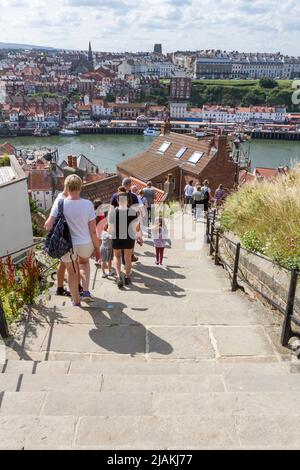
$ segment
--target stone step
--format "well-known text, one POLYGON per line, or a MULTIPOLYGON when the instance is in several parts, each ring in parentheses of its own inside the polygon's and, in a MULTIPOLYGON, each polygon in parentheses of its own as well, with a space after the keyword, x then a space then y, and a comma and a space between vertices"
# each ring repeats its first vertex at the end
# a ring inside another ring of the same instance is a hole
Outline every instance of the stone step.
POLYGON ((171 374, 141 375, 93 374, 18 374, 0 374, 0 391, 45 391, 96 392, 100 390, 114 392, 177 392, 181 393, 194 392, 253 392, 257 391, 268 392, 300 392, 300 374, 273 374, 241 373, 233 371, 217 375, 184 374, 178 375, 171 374))
POLYGON ((221 374, 226 375, 233 373, 247 374, 252 373, 269 375, 272 374, 288 374, 291 366, 289 362, 234 362, 230 363, 226 362, 208 361, 195 362, 173 361, 156 361, 158 360, 147 361, 136 360, 136 358, 127 359, 123 360, 112 357, 106 360, 102 360, 91 362, 87 360, 53 361, 55 360, 43 361, 9 360, 2 366, 0 364, 0 373, 5 374, 78 374, 141 375, 216 375, 221 374))
POLYGON ((0 391, 22 392, 25 391, 58 391, 69 392, 97 392, 101 390, 115 392, 141 392, 164 391, 187 392, 192 391, 199 392, 216 391, 224 391, 224 387, 222 377, 218 375, 139 375, 106 375, 74 374, 57 375, 53 374, 49 375, 43 374, 2 374, 0 377, 0 391))
POLYGON ((83 392, 87 391, 94 392, 100 391, 102 386, 103 378, 102 374, 93 375, 71 374, 16 374, 10 373, 12 374, 0 374, 0 391, 14 391, 18 392, 22 391, 44 391, 83 392))
POLYGON ((213 416, 217 417, 244 416, 293 416, 298 418, 300 414, 300 392, 251 392, 247 393, 237 392, 176 393, 172 392, 100 392, 3 392, 0 399, 0 416, 126 416, 213 416))
POLYGON ((0 416, 0 449, 138 449, 227 449, 299 449, 300 421, 291 416, 263 416, 259 417, 253 416, 222 417, 210 416, 169 416, 165 417, 149 416, 134 417, 130 416, 104 417, 89 417, 43 416, 39 417, 31 416, 0 416))
POLYGON ((0 418, 0 447, 21 448, 88 448, 113 445, 115 449, 126 446, 138 449, 159 447, 163 449, 170 448, 177 449, 187 448, 212 449, 265 448, 296 448, 299 444, 300 421, 291 416, 273 416, 269 417, 245 416, 230 417, 202 416, 193 416, 159 417, 155 416, 127 417, 71 417, 43 416, 39 417, 25 416, 5 416, 0 418))

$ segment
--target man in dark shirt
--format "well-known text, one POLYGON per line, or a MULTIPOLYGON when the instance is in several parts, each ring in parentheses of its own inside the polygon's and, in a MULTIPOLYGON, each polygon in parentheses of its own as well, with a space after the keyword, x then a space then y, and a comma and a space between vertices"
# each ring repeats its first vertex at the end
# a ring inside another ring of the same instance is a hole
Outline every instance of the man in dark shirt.
MULTIPOLYGON (((129 178, 124 178, 122 182, 122 186, 124 186, 127 192, 130 193, 131 196, 132 206, 136 205, 139 206, 139 201, 137 195, 131 192, 132 180, 129 178)), ((110 204, 114 207, 118 207, 119 203, 118 202, 117 192, 116 194, 115 192, 111 198, 110 204)))
MULTIPOLYGON (((131 192, 132 181, 131 178, 124 178, 122 181, 122 186, 124 186, 128 194, 129 192, 131 196, 131 202, 132 200, 131 206, 135 206, 138 211, 139 205, 139 201, 137 195, 131 192)), ((118 193, 114 193, 111 199, 110 204, 115 208, 119 206, 118 197, 118 193)), ((132 261, 138 261, 138 257, 136 257, 133 253, 132 257, 132 261)), ((125 266, 124 254, 123 250, 122 253, 122 262, 125 266)))

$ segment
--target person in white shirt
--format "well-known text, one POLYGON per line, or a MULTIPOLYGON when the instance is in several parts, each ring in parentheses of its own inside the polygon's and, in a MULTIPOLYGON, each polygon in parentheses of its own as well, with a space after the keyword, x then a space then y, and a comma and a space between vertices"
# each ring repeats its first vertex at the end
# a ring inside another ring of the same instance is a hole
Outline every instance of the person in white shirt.
POLYGON ((193 180, 190 180, 188 184, 185 186, 184 191, 184 207, 186 211, 187 206, 192 204, 192 197, 194 190, 193 184, 193 180))
MULTIPOLYGON (((70 175, 66 178, 65 187, 69 195, 64 200, 63 212, 70 231, 73 247, 73 252, 69 252, 60 259, 65 263, 68 274, 68 279, 73 305, 80 306, 80 299, 78 284, 78 264, 83 285, 83 291, 81 300, 88 302, 94 301, 89 291, 90 271, 89 258, 94 254, 97 261, 100 257, 99 241, 96 232, 96 217, 93 205, 91 201, 81 198, 80 194, 82 187, 82 181, 80 177, 76 175, 70 175)), ((50 232, 58 215, 58 201, 52 208, 50 216, 44 227, 50 232)))
MULTIPOLYGON (((65 264, 61 261, 60 262, 57 271, 57 284, 56 295, 61 296, 65 296, 69 297, 70 296, 70 292, 65 289, 64 286, 64 280, 65 276, 66 268, 65 264)), ((58 205, 58 203, 61 199, 65 199, 68 195, 68 194, 65 187, 64 191, 58 194, 54 203, 58 205)))

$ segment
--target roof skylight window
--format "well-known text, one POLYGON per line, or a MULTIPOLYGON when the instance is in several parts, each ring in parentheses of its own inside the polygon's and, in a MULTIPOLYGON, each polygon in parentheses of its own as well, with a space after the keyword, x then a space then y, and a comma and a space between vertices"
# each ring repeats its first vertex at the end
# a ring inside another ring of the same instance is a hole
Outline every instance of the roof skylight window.
POLYGON ((187 149, 186 147, 181 147, 181 148, 176 154, 176 158, 181 158, 187 149))
POLYGON ((158 150, 159 153, 164 154, 167 150, 170 147, 171 143, 167 141, 165 141, 158 150))
POLYGON ((204 154, 203 152, 194 152, 188 160, 188 162, 195 164, 197 164, 204 154))

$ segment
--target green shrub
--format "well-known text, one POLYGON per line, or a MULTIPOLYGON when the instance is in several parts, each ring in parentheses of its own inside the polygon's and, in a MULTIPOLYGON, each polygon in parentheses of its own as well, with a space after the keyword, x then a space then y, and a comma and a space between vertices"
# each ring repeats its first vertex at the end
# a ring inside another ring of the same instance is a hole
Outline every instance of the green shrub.
POLYGON ((3 157, 0 157, 0 167, 2 167, 11 166, 10 159, 8 155, 4 155, 3 157))
POLYGON ((227 198, 221 220, 221 229, 229 230, 239 236, 243 245, 249 249, 263 253, 284 266, 290 268, 300 268, 300 164, 286 175, 282 175, 271 181, 257 181, 245 184, 227 198))

